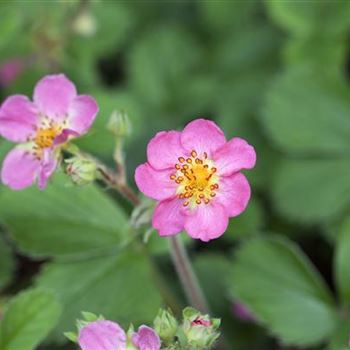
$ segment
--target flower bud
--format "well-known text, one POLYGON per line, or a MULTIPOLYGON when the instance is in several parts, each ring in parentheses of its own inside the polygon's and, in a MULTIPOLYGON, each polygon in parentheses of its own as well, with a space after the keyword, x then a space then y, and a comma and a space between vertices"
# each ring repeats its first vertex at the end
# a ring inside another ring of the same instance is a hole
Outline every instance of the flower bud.
POLYGON ((72 28, 75 33, 84 37, 92 37, 97 31, 97 24, 96 20, 92 15, 91 13, 85 10, 80 13, 75 19, 72 24, 72 28))
POLYGON ((220 325, 220 319, 209 318, 209 315, 203 315, 196 310, 190 307, 184 308, 183 315, 184 320, 183 323, 183 330, 185 335, 187 339, 188 345, 193 349, 201 350, 202 349, 210 349, 218 338, 220 334, 217 330, 220 325))
POLYGON ((107 125, 107 129, 111 132, 117 137, 125 137, 131 134, 131 124, 128 116, 126 112, 122 111, 114 111, 111 115, 107 125))
POLYGON ((167 344, 171 343, 173 341, 178 329, 178 323, 176 319, 170 310, 169 311, 162 309, 160 309, 154 321, 154 327, 156 331, 164 343, 167 344))
POLYGON ((125 350, 138 350, 135 346, 132 341, 132 337, 135 332, 134 330, 134 326, 131 324, 126 334, 127 334, 127 339, 126 346, 125 350))
POLYGON ((73 157, 65 161, 68 164, 66 168, 66 173, 70 176, 74 184, 79 185, 86 185, 92 182, 96 179, 98 174, 97 167, 96 163, 92 160, 84 158, 78 157, 73 157))

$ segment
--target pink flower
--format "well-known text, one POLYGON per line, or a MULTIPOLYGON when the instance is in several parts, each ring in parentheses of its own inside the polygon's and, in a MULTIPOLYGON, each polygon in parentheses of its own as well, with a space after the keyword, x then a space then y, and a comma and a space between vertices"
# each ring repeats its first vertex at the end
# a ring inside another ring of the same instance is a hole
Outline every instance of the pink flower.
POLYGON ((118 324, 111 321, 103 320, 91 322, 80 330, 78 342, 82 350, 122 350, 126 349, 127 338, 125 332, 118 324))
POLYGON ((8 153, 4 161, 1 173, 1 179, 4 184, 16 190, 24 189, 37 181, 40 189, 44 189, 49 178, 58 166, 61 147, 68 139, 85 134, 92 124, 98 111, 98 106, 92 97, 85 95, 78 95, 74 84, 63 75, 63 74, 46 76, 37 83, 34 90, 33 103, 25 95, 14 95, 7 98, 0 108, 0 135, 9 140, 20 144, 8 153))
POLYGON ((23 71, 25 66, 24 61, 18 58, 14 58, 0 64, 0 85, 6 87, 12 84, 12 83, 23 71))
MULTIPOLYGON (((89 323, 80 330, 78 338, 78 343, 82 350, 124 350, 127 348, 128 338, 124 330, 115 322, 104 320, 101 320, 89 323)), ((132 340, 133 345, 139 350, 159 350, 161 345, 160 339, 157 333, 152 328, 142 325, 139 328, 137 333, 133 333, 132 340)))
POLYGON ((149 142, 147 150, 148 161, 137 168, 135 174, 135 180, 138 187, 145 195, 158 201, 153 217, 153 227, 158 230, 161 236, 175 235, 185 229, 191 237, 205 241, 217 238, 225 232, 228 224, 228 218, 236 216, 244 211, 250 198, 250 186, 244 175, 239 172, 243 169, 250 169, 254 167, 256 160, 256 156, 254 148, 241 138, 234 138, 227 142, 221 129, 212 120, 198 119, 189 123, 182 132, 174 131, 160 132, 149 142))
POLYGON ((147 326, 143 325, 139 327, 138 332, 133 334, 132 337, 132 341, 135 346, 140 350, 159 350, 161 346, 161 342, 159 337, 157 333, 151 328, 147 326))

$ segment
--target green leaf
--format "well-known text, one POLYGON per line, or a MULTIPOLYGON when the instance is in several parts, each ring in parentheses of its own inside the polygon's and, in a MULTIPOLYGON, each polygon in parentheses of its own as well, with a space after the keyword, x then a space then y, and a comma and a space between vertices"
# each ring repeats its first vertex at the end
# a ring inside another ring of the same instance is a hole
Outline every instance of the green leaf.
POLYGON ((293 38, 287 42, 284 48, 284 58, 288 66, 299 64, 313 66, 322 71, 323 67, 327 65, 327 71, 331 71, 332 69, 337 72, 341 69, 346 62, 347 46, 347 38, 339 38, 335 39, 331 38, 325 38, 316 36, 309 38, 293 38))
POLYGON ((350 271, 350 266, 349 262, 350 254, 350 217, 347 218, 342 225, 340 231, 337 238, 335 260, 335 276, 337 288, 341 298, 344 304, 350 305, 350 283, 349 279, 350 271))
MULTIPOLYGON (((278 53, 282 42, 280 33, 273 27, 263 22, 257 21, 254 24, 244 28, 244 30, 227 33, 215 44, 214 49, 216 69, 221 72, 224 80, 230 77, 233 83, 236 83, 236 89, 240 87, 240 84, 246 74, 248 79, 257 75, 269 74, 272 69, 276 70, 278 66, 277 53, 278 53), (240 82, 236 82, 238 78, 240 82)), ((262 77, 257 77, 251 83, 259 86, 268 84, 262 77)), ((230 91, 225 91, 227 95, 230 91)), ((254 105, 250 107, 258 107, 254 105)), ((261 97, 259 94, 257 97, 261 97)))
POLYGON ((245 303, 256 316, 276 335, 286 344, 290 344, 307 346, 320 343, 332 333, 336 325, 336 316, 334 308, 334 303, 328 289, 318 273, 304 254, 290 241, 278 238, 250 240, 238 252, 235 261, 232 265, 232 274, 229 281, 231 293, 245 303))
POLYGON ((329 342, 329 346, 325 349, 330 350, 348 350, 349 348, 349 339, 350 319, 348 318, 339 321, 337 329, 334 333, 330 338, 329 342))
POLYGON ((350 168, 350 161, 342 158, 331 160, 287 160, 281 163, 280 167, 277 172, 272 189, 272 194, 277 208, 283 215, 292 220, 309 223, 326 222, 342 214, 347 208, 350 202, 350 184, 349 180, 350 168))
POLYGON ((350 96, 348 88, 344 82, 333 75, 327 77, 317 72, 304 67, 296 67, 286 72, 275 81, 268 94, 262 117, 262 121, 270 139, 286 152, 301 154, 347 154, 350 150, 350 96))
MULTIPOLYGON (((146 33, 131 50, 128 62, 128 71, 132 88, 152 105, 158 107, 165 106, 174 103, 174 95, 181 94, 188 81, 188 77, 198 66, 202 59, 201 50, 195 39, 180 27, 170 26, 160 27, 146 33)), ((182 103, 177 99, 177 104, 182 103)))
POLYGON ((159 292, 152 282, 151 270, 149 262, 143 255, 127 252, 114 256, 97 258, 73 262, 56 262, 48 264, 42 272, 37 281, 38 286, 52 289, 65 307, 58 326, 53 333, 54 340, 63 341, 63 332, 74 329, 75 320, 81 317, 81 311, 85 310, 119 322, 126 326, 131 322, 137 324, 143 322, 150 322, 156 314, 161 302, 159 292))
POLYGON ((201 21, 205 27, 205 29, 215 33, 220 32, 227 34, 227 32, 232 32, 232 30, 239 29, 245 24, 250 22, 256 17, 258 1, 222 1, 218 2, 212 1, 201 1, 197 3, 201 21))
POLYGON ((350 27, 350 3, 347 1, 338 1, 326 0, 320 1, 314 0, 301 2, 295 1, 282 1, 266 0, 267 8, 271 16, 280 26, 294 34, 301 36, 304 36, 319 32, 329 36, 335 36, 343 33, 350 27))
POLYGON ((28 254, 35 256, 72 256, 101 253, 103 251, 114 249, 121 245, 127 237, 128 225, 126 218, 121 209, 108 196, 95 186, 76 187, 70 184, 67 176, 62 175, 54 178, 45 191, 39 191, 35 186, 23 191, 16 192, 3 187, 0 192, 0 205, 1 209, 0 218, 19 247, 28 254))
POLYGON ((1 350, 30 350, 35 349, 38 344, 42 341, 56 324, 60 315, 61 307, 56 298, 52 293, 46 290, 37 289, 23 292, 16 296, 9 304, 5 312, 4 317, 0 325, 0 346, 1 350))
POLYGON ((0 290, 7 285, 10 281, 12 277, 13 271, 14 273, 15 262, 14 258, 12 254, 12 251, 9 246, 5 241, 0 234, 0 290))

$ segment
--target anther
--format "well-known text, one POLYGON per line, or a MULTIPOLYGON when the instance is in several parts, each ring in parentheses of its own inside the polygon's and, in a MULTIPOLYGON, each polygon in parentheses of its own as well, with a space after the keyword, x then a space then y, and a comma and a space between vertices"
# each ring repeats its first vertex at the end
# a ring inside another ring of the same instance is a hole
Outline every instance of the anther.
POLYGON ((176 175, 171 175, 170 178, 171 180, 175 180, 176 179, 176 175))
POLYGON ((179 164, 176 164, 175 167, 178 171, 181 167, 179 164))
POLYGON ((186 162, 190 164, 191 162, 192 164, 192 159, 191 158, 187 158, 186 161, 186 162))
POLYGON ((216 193, 215 192, 211 192, 210 195, 211 197, 215 197, 216 195, 216 193))
POLYGON ((203 152, 205 160, 206 159, 207 159, 208 156, 206 152, 203 152))
POLYGON ((197 157, 197 152, 194 150, 192 150, 191 155, 193 158, 197 157))
POLYGON ((183 203, 184 208, 185 207, 189 205, 189 202, 187 201, 183 203))
POLYGON ((209 204, 210 200, 207 198, 205 198, 204 201, 205 204, 209 204))
POLYGON ((205 197, 204 194, 200 194, 199 197, 200 199, 201 197, 201 199, 205 197))
POLYGON ((179 157, 178 159, 180 163, 181 163, 185 162, 185 158, 183 157, 179 157))
POLYGON ((196 202, 198 205, 201 204, 201 200, 199 199, 197 199, 196 202))
POLYGON ((217 170, 217 168, 213 167, 211 169, 212 173, 215 173, 217 170))

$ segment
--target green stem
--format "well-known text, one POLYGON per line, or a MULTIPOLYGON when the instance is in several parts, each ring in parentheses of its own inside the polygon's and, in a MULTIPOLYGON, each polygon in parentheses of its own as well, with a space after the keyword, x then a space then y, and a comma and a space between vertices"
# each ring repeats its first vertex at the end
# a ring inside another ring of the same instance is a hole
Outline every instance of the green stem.
POLYGON ((170 237, 171 250, 173 262, 189 303, 198 310, 203 313, 210 313, 209 307, 202 290, 200 286, 196 275, 195 274, 188 256, 182 240, 180 236, 176 235, 170 237))

